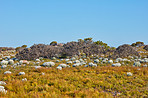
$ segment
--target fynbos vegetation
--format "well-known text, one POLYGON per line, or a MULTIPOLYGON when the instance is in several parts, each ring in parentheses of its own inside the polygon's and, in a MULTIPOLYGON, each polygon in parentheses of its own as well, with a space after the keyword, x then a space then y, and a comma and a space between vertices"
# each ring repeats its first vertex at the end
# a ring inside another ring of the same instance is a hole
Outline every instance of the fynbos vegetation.
POLYGON ((126 44, 122 45, 117 48, 111 47, 101 41, 92 42, 92 38, 87 38, 83 40, 80 39, 76 42, 69 42, 65 44, 60 44, 55 41, 51 42, 50 45, 40 44, 36 44, 28 48, 27 49, 27 45, 24 45, 19 48, 11 50, 6 49, 1 51, 0 56, 0 97, 11 98, 15 97, 16 98, 28 98, 33 97, 42 98, 74 98, 72 97, 81 98, 97 98, 119 97, 124 98, 128 97, 139 98, 139 97, 146 98, 148 97, 148 91, 147 86, 148 80, 148 53, 146 50, 147 45, 135 47, 136 46, 131 46, 126 44))

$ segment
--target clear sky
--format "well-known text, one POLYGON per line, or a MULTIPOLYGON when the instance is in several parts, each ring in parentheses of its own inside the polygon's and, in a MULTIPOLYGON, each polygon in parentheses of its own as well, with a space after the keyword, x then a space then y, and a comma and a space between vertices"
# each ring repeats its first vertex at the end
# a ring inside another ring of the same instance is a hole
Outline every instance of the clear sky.
POLYGON ((101 40, 111 46, 115 46, 116 47, 123 44, 130 44, 137 41, 142 41, 146 44, 148 44, 148 0, 0 0, 0 47, 4 46, 11 47, 17 47, 25 44, 29 46, 41 43, 45 44, 49 44, 50 42, 55 40, 60 43, 65 43, 71 41, 77 41, 77 39, 83 39, 88 37, 92 37, 94 41, 101 40))

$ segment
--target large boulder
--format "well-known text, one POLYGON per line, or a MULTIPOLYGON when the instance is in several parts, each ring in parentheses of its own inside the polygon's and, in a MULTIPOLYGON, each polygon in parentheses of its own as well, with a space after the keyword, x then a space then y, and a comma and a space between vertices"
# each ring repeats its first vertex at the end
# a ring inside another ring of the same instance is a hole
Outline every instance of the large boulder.
POLYGON ((148 52, 148 45, 145 45, 143 49, 147 50, 148 52))
POLYGON ((122 58, 130 56, 140 56, 138 52, 131 46, 126 44, 120 46, 114 51, 113 55, 109 56, 112 58, 117 58, 121 57, 122 58))
POLYGON ((35 45, 37 44, 34 45, 29 48, 26 48, 20 51, 16 54, 16 56, 18 59, 33 60, 34 60, 40 57, 49 58, 47 59, 54 57, 58 57, 62 55, 62 53, 63 47, 58 46, 58 47, 48 45, 40 44, 35 45))

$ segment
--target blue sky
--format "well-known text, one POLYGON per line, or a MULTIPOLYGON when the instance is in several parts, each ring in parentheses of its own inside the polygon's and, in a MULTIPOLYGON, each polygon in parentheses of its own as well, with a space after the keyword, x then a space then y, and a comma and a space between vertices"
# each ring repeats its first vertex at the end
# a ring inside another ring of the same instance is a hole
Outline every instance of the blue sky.
POLYGON ((77 41, 77 39, 83 39, 88 37, 92 37, 94 41, 101 40, 111 46, 115 46, 116 47, 123 44, 130 44, 137 41, 142 41, 146 44, 148 44, 148 0, 0 0, 0 36, 1 34, 0 41, 0 47, 4 46, 11 47, 17 47, 25 44, 29 46, 41 43, 45 44, 49 44, 50 42, 55 40, 60 43, 65 43, 71 41, 77 41))

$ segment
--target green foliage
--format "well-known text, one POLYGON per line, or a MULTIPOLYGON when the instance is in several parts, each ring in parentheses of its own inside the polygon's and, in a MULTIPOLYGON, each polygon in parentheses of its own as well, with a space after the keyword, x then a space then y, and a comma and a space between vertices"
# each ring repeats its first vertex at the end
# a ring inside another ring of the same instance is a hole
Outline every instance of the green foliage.
POLYGON ((95 44, 100 45, 106 48, 107 49, 109 49, 111 47, 109 46, 105 43, 104 42, 99 40, 99 41, 94 42, 95 44))
MULTIPOLYGON (((61 70, 57 70, 56 67, 60 64, 62 63, 67 64, 65 60, 61 61, 58 59, 61 62, 57 62, 54 67, 50 68, 46 67, 42 67, 38 69, 35 69, 32 60, 29 65, 28 63, 26 66, 21 66, 14 68, 10 66, 8 66, 4 69, 0 69, 0 81, 4 81, 8 84, 4 85, 5 89, 7 90, 7 94, 4 94, 0 92, 0 97, 5 98, 59 98, 69 98, 73 97, 80 98, 80 97, 85 98, 107 98, 111 97, 120 98, 127 98, 131 97, 136 98, 146 98, 148 94, 148 88, 147 90, 148 84, 147 85, 148 77, 148 69, 147 67, 130 67, 132 66, 134 62, 130 62, 126 61, 121 67, 111 67, 111 64, 107 63, 104 64, 98 63, 98 67, 84 67, 84 65, 75 67, 72 67, 72 65, 73 64, 69 64, 71 67, 69 68, 64 68, 61 70), (12 74, 4 75, 4 72, 9 70, 13 73, 12 74), (127 76, 127 72, 129 72, 133 73, 133 76, 127 76), (19 72, 25 72, 25 75, 18 75, 19 72), (25 77, 28 81, 22 81, 25 77), (45 73, 44 75, 41 73, 45 73)), ((98 42, 94 42, 98 45, 104 46, 109 49, 109 46, 101 41, 96 41, 98 42)), ((92 58, 87 58, 85 59, 87 63, 86 66, 90 62, 94 61, 93 55, 92 58)), ((39 58, 40 59, 45 61, 45 62, 49 62, 50 61, 55 62, 56 60, 47 59, 39 58)), ((87 55, 82 52, 84 51, 80 51, 81 56, 87 55)), ((66 58, 66 55, 63 53, 61 57, 62 58, 66 58)), ((148 63, 142 63, 142 66, 145 64, 148 64, 148 63)), ((82 38, 79 42, 83 42, 82 38)), ((111 49, 115 49, 115 47, 111 47, 111 49)), ((44 62, 41 62, 40 64, 41 66, 44 62)), ((22 47, 17 47, 16 50, 20 48, 22 47)), ((15 61, 16 64, 19 61, 15 61)), ((79 59, 82 57, 77 57, 79 59)))
POLYGON ((142 42, 138 41, 137 43, 136 41, 136 45, 140 44, 144 45, 144 42, 142 42))
POLYGON ((57 41, 53 41, 49 44, 54 46, 57 45, 57 41))
POLYGON ((115 47, 111 47, 112 51, 113 50, 117 49, 115 47))
POLYGON ((23 45, 20 47, 26 48, 27 46, 28 45, 23 45))
POLYGON ((134 47, 136 46, 142 44, 140 45, 144 45, 144 42, 143 42, 137 41, 139 42, 133 43, 130 45, 134 47))
POLYGON ((51 86, 55 84, 54 83, 51 82, 47 85, 51 86))
POLYGON ((134 46, 132 47, 136 46, 136 43, 132 43, 131 46, 134 46))
POLYGON ((63 54, 58 58, 62 59, 63 58, 67 58, 67 55, 65 53, 61 53, 63 54))
POLYGON ((84 42, 92 42, 92 38, 86 38, 85 37, 84 42))
POLYGON ((3 47, 2 51, 6 51, 5 47, 4 49, 3 47))
POLYGON ((93 39, 91 38, 85 38, 84 41, 91 41, 93 39))
POLYGON ((15 51, 16 50, 17 51, 22 47, 16 47, 15 51))
POLYGON ((78 38, 78 42, 83 43, 84 41, 85 40, 79 39, 78 38))
POLYGON ((103 41, 98 41, 94 42, 95 44, 100 45, 107 46, 107 44, 102 42, 103 41))

